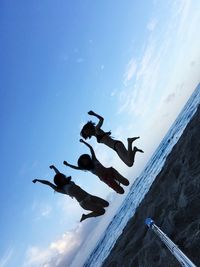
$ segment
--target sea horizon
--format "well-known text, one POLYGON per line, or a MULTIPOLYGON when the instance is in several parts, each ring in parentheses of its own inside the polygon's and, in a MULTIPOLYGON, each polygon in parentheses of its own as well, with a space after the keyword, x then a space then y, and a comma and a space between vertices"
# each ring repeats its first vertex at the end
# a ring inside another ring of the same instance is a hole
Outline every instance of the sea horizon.
POLYGON ((196 111, 200 102, 200 83, 199 83, 179 114, 157 148, 139 176, 135 180, 130 188, 129 192, 122 203, 108 226, 97 243, 97 244, 85 262, 83 266, 86 267, 93 267, 95 262, 95 267, 100 267, 108 256, 129 220, 133 217, 137 208, 146 195, 155 179, 162 169, 165 163, 167 157, 181 136, 184 130, 192 118, 196 111))

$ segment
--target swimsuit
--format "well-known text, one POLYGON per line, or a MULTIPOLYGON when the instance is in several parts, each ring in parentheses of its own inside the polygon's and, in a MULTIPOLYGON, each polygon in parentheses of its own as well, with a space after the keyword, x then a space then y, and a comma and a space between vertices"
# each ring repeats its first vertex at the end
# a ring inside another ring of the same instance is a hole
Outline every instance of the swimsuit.
POLYGON ((100 134, 96 134, 97 142, 100 143, 103 138, 103 137, 107 135, 107 133, 104 133, 100 134))
POLYGON ((66 194, 73 198, 74 197, 72 192, 71 191, 72 187, 76 184, 75 183, 70 181, 68 184, 64 185, 62 189, 63 189, 66 194))
MULTIPOLYGON (((118 192, 119 190, 119 185, 120 183, 114 179, 113 169, 112 167, 108 168, 106 168, 96 159, 97 160, 93 160, 94 167, 91 171, 91 172, 99 177, 101 181, 102 181, 107 184, 107 185, 113 189, 118 192)), ((118 142, 120 141, 115 141, 118 142)))
POLYGON ((98 143, 102 143, 107 144, 104 142, 102 142, 102 139, 106 136, 110 137, 112 141, 112 145, 107 145, 110 147, 116 151, 117 151, 116 147, 118 143, 122 143, 120 142, 122 141, 114 140, 109 136, 109 132, 104 132, 101 134, 96 134, 97 141, 98 143))

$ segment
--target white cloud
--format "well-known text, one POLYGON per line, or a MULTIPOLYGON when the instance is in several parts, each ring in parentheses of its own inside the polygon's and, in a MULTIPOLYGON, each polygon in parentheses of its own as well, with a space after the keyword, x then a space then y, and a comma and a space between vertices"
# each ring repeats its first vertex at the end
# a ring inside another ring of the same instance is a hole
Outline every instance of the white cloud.
MULTIPOLYGON (((27 249, 25 261, 22 267, 36 267, 40 266, 45 267, 62 267, 71 266, 72 261, 75 260, 74 266, 78 267, 82 267, 82 262, 88 257, 89 253, 94 247, 97 241, 107 226, 110 221, 111 217, 115 214, 119 202, 123 200, 123 196, 117 196, 110 188, 107 188, 108 196, 109 202, 113 201, 112 205, 107 210, 105 215, 101 217, 97 218, 93 218, 89 220, 82 223, 78 223, 73 229, 64 233, 61 237, 56 240, 52 241, 47 247, 43 248, 36 245, 32 245, 27 249), (76 258, 77 252, 82 259, 76 258)), ((78 205, 71 207, 71 205, 67 205, 68 207, 65 212, 69 213, 69 209, 71 210, 71 213, 77 213, 77 209, 78 205)), ((104 159, 101 158, 102 161, 108 161, 107 155, 106 153, 104 159)), ((33 203, 33 209, 37 209, 37 203, 33 203)), ((63 201, 59 200, 61 201, 57 204, 62 206, 63 201)), ((104 192, 102 191, 101 198, 105 193, 105 189, 104 192)), ((101 152, 97 150, 97 154, 101 152)), ((99 183, 103 185, 100 181, 99 183)), ((95 185, 97 184, 95 181, 95 185)))
MULTIPOLYGON (((198 11, 191 13, 191 1, 180 1, 174 1, 176 8, 172 5, 172 14, 167 24, 159 25, 161 27, 160 36, 155 35, 155 29, 158 20, 155 18, 148 23, 149 36, 144 44, 144 51, 142 57, 138 59, 132 57, 128 63, 122 79, 126 87, 118 94, 119 99, 119 112, 124 112, 126 118, 130 115, 130 125, 122 125, 112 133, 117 136, 126 136, 131 133, 135 133, 139 124, 142 143, 142 147, 145 151, 144 157, 148 158, 147 154, 151 152, 160 141, 168 128, 175 118, 192 91, 199 78, 200 56, 197 52, 200 46, 195 34, 199 24, 199 15, 198 11), (135 84, 129 84, 135 76, 135 84), (191 66, 191 62, 196 62, 191 66)), ((48 247, 44 249, 37 246, 31 246, 27 251, 24 267, 60 267, 69 266, 75 258, 73 266, 79 267, 80 262, 83 262, 99 237, 114 211, 109 207, 105 215, 100 219, 92 219, 76 226, 75 228, 67 232, 57 240, 50 243, 48 247), (90 242, 86 242, 89 235, 90 242), (95 228, 95 233, 90 230, 95 228)), ((101 161, 105 164, 117 165, 119 170, 123 170, 123 163, 118 164, 118 160, 117 155, 109 154, 107 149, 101 150, 98 145, 95 149, 97 155, 101 155, 101 161)), ((48 214, 48 209, 44 209, 40 214, 48 214)), ((139 167, 142 166, 141 161, 138 156, 136 164, 140 163, 139 167)), ((77 209, 75 205, 71 207, 72 212, 77 209)), ((117 196, 116 207, 120 198, 121 197, 117 196)), ((115 90, 111 96, 117 94, 115 90)), ((111 192, 109 188, 106 193, 111 192)), ((83 123, 79 126, 82 127, 83 123)))
POLYGON ((145 75, 146 75, 147 72, 149 72, 151 65, 152 59, 155 57, 153 57, 155 54, 155 42, 151 36, 150 37, 147 44, 146 48, 142 57, 142 59, 139 64, 140 65, 137 72, 136 79, 137 81, 145 75))
POLYGON ((112 97, 116 96, 117 90, 116 89, 112 91, 110 95, 112 97))
MULTIPOLYGON (((119 112, 121 116, 123 112, 126 119, 115 132, 116 136, 126 136, 132 132, 136 132, 138 124, 141 133, 142 147, 145 151, 144 159, 137 158, 136 166, 134 166, 135 173, 138 174, 138 170, 144 166, 144 162, 148 160, 149 156, 155 149, 178 114, 180 110, 194 88, 199 78, 198 69, 200 57, 199 58, 197 52, 192 51, 187 61, 185 59, 191 49, 195 46, 195 51, 197 51, 198 45, 194 43, 196 30, 198 27, 198 11, 191 13, 190 9, 191 1, 181 1, 174 1, 178 7, 174 10, 173 2, 171 2, 171 13, 168 21, 158 21, 156 17, 148 23, 147 28, 149 31, 149 35, 146 41, 141 47, 145 47, 142 57, 137 59, 132 57, 129 61, 123 75, 124 88, 117 95, 119 98, 119 112), (191 68, 191 62, 195 62, 190 73, 187 67, 191 68), (185 34, 184 43, 182 43, 184 33, 187 28, 187 35, 185 34), (130 124, 126 126, 127 118, 130 118, 130 124), (159 25, 159 32, 153 30, 159 25), (135 78, 134 84, 129 83, 135 78), (185 41, 188 46, 184 45, 185 41)), ((78 266, 77 263, 85 260, 86 250, 89 251, 87 247, 82 247, 82 251, 77 254, 72 266, 78 266)), ((102 154, 103 160, 107 161, 109 157, 102 154)), ((118 165, 118 169, 123 170, 123 167, 118 165)), ((115 165, 115 160, 111 163, 115 165)), ((159 1, 155 4, 159 5, 159 1)), ((101 222, 105 219, 105 216, 101 222)))
POLYGON ((175 93, 172 93, 168 95, 164 101, 164 102, 168 103, 174 100, 175 96, 175 93))
POLYGON ((32 209, 33 213, 35 213, 36 214, 34 220, 36 221, 40 220, 44 218, 48 218, 50 215, 52 211, 52 207, 48 204, 44 202, 42 203, 40 203, 36 200, 35 200, 32 205, 32 209))
POLYGON ((6 266, 10 261, 13 255, 14 251, 14 250, 13 248, 9 248, 0 259, 0 267, 6 267, 6 266))
POLYGON ((147 28, 150 32, 154 31, 155 27, 156 27, 157 23, 158 22, 156 18, 152 18, 154 19, 151 19, 147 25, 147 28))
POLYGON ((47 207, 43 207, 43 209, 41 211, 41 216, 44 217, 48 217, 50 214, 52 210, 53 209, 49 206, 45 206, 47 207))
POLYGON ((26 261, 24 265, 24 267, 27 266, 34 266, 38 265, 39 266, 45 262, 42 262, 46 259, 47 261, 51 253, 50 250, 42 250, 41 248, 32 246, 28 248, 26 254, 26 261))
POLYGON ((134 58, 132 58, 127 65, 127 67, 126 71, 124 75, 124 84, 127 85, 127 84, 133 77, 136 71, 137 67, 137 66, 136 62, 134 58))
MULTIPOLYGON (((137 69, 133 70, 136 77, 136 81, 128 87, 123 88, 119 94, 119 113, 123 112, 138 118, 139 120, 143 121, 153 113, 159 103, 159 98, 163 96, 167 97, 171 91, 171 101, 177 83, 186 82, 186 76, 188 81, 193 79, 193 84, 197 83, 197 75, 195 74, 195 70, 188 70, 187 66, 191 66, 190 63, 195 61, 195 66, 193 63, 193 68, 197 70, 196 61, 199 54, 197 46, 200 45, 198 40, 198 45, 194 42, 196 29, 198 26, 198 19, 200 16, 198 9, 192 11, 190 0, 172 2, 171 11, 169 22, 159 25, 160 31, 160 35, 151 31, 145 45, 145 49, 143 55, 139 61, 137 58, 137 69)), ((157 23, 157 18, 153 18, 146 27, 148 27, 153 30, 157 23)), ((188 91, 194 90, 194 87, 186 88, 184 93, 188 96, 188 91)), ((126 73, 130 73, 126 69, 123 77, 132 77, 126 73)), ((127 65, 129 66, 132 60, 131 60, 127 65)))
MULTIPOLYGON (((138 155, 134 170, 137 175, 139 170, 144 166, 144 162, 148 160, 150 155, 155 149, 178 114, 180 110, 194 88, 197 81, 197 74, 194 75, 194 69, 189 74, 187 67, 187 62, 183 63, 179 58, 180 56, 185 59, 184 54, 187 54, 189 46, 194 47, 193 43, 195 39, 195 30, 198 26, 197 13, 193 14, 193 19, 190 19, 189 4, 188 0, 184 2, 183 6, 180 0, 177 4, 181 5, 179 12, 176 10, 171 15, 168 23, 159 24, 160 34, 154 31, 158 21, 157 18, 152 19, 147 26, 149 32, 149 36, 144 45, 144 51, 142 57, 138 59, 132 57, 129 61, 123 75, 123 81, 125 86, 118 95, 119 99, 119 113, 124 113, 126 120, 129 115, 130 121, 130 125, 123 124, 112 133, 117 136, 126 136, 132 132, 136 132, 138 124, 140 130, 142 142, 142 147, 145 151, 144 159, 140 159, 138 155), (186 25, 187 27, 187 46, 181 45, 182 38, 186 25), (136 77, 134 84, 129 82, 136 77), (188 73, 187 81, 185 79, 187 73, 188 73), (177 30, 179 33, 177 37, 177 30)), ((88 247, 84 247, 80 254, 79 252, 72 266, 78 266, 77 263, 85 260, 86 250, 89 251, 88 247)), ((192 65, 197 70, 198 66, 196 54, 189 56, 189 63, 195 61, 196 65, 192 65)), ((101 154, 101 160, 106 163, 109 160, 108 155, 101 154)), ((117 165, 118 169, 123 170, 123 166, 117 165)), ((112 165, 115 165, 115 160, 112 159, 112 165)))
POLYGON ((173 14, 176 19, 178 19, 178 29, 177 34, 185 34, 185 29, 186 25, 188 22, 189 15, 192 1, 190 0, 177 0, 173 2, 172 6, 173 14))
POLYGON ((133 114, 138 117, 145 116, 148 110, 153 99, 157 93, 157 84, 159 79, 160 73, 160 66, 163 53, 167 46, 167 43, 161 48, 157 50, 157 48, 154 38, 150 37, 141 60, 138 63, 136 74, 135 72, 136 78, 135 84, 123 89, 120 93, 119 98, 119 105, 120 103, 119 113, 124 112, 129 114, 133 114))
POLYGON ((26 254, 26 258, 23 267, 36 267, 40 266, 47 267, 65 267, 70 265, 78 249, 94 227, 98 223, 96 219, 88 221, 84 224, 79 224, 72 230, 65 233, 58 239, 50 243, 48 247, 44 248, 37 246, 31 246, 27 249, 26 254))

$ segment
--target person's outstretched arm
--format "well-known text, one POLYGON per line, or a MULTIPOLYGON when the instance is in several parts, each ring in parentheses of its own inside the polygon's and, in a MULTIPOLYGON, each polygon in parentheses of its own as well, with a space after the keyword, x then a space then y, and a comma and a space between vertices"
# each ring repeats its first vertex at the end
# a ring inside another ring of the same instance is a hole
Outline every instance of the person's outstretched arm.
POLYGON ((47 180, 35 179, 32 181, 34 183, 39 182, 46 185, 50 186, 53 190, 57 191, 57 187, 52 183, 47 180))
POLYGON ((82 170, 80 167, 70 164, 66 161, 63 161, 63 164, 74 169, 78 170, 82 170))
POLYGON ((99 120, 98 124, 95 126, 100 129, 103 124, 104 120, 105 119, 101 116, 92 111, 89 111, 88 113, 89 115, 97 117, 99 120))
POLYGON ((39 182, 46 185, 50 186, 53 190, 60 193, 64 193, 64 191, 56 186, 52 183, 47 180, 35 179, 31 181, 34 183, 39 182))
POLYGON ((54 170, 56 174, 60 173, 58 169, 53 165, 50 165, 49 168, 54 170))
POLYGON ((96 159, 96 156, 94 150, 90 144, 86 142, 82 139, 78 140, 82 143, 83 143, 89 148, 93 159, 96 159))

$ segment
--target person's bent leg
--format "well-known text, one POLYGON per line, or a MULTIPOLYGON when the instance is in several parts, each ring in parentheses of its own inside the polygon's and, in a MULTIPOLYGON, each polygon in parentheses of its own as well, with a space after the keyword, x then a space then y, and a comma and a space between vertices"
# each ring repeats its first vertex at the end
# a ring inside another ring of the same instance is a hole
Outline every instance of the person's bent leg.
POLYGON ((122 142, 121 141, 117 141, 115 146, 115 150, 122 161, 129 167, 131 167, 133 164, 132 145, 132 142, 128 142, 128 151, 122 142))
POLYGON ((95 196, 91 196, 93 203, 94 203, 99 206, 108 207, 109 206, 109 202, 99 197, 95 196))
POLYGON ((134 163, 136 152, 144 153, 144 151, 140 149, 138 149, 135 145, 132 152, 133 156, 133 163, 134 163))
POLYGON ((140 138, 139 136, 137 137, 127 138, 128 143, 129 142, 133 142, 132 143, 136 140, 140 138))
POLYGON ((129 165, 127 166, 132 167, 134 163, 135 153, 133 153, 132 144, 134 140, 135 142, 135 138, 127 138, 128 144, 128 151, 129 161, 129 165))
POLYGON ((144 151, 143 150, 138 148, 135 146, 134 145, 133 152, 139 152, 144 153, 144 151))
POLYGON ((118 184, 114 178, 113 178, 108 181, 110 182, 107 182, 108 186, 110 187, 116 192, 120 194, 123 194, 125 192, 123 188, 119 185, 119 182, 118 184))
POLYGON ((124 190, 120 185, 118 185, 115 187, 115 191, 120 194, 124 194, 125 191, 124 190))
POLYGON ((128 179, 122 176, 116 169, 112 168, 112 174, 113 178, 119 182, 120 183, 126 186, 130 185, 129 184, 129 183, 128 179))
POLYGON ((102 181, 105 183, 111 188, 115 191, 120 194, 123 194, 124 192, 124 190, 115 179, 115 176, 113 174, 112 168, 113 170, 112 166, 111 168, 108 168, 109 172, 109 173, 106 174, 107 177, 104 176, 104 178, 101 178, 101 182, 102 181))
POLYGON ((87 214, 83 214, 80 220, 80 222, 81 222, 86 219, 93 217, 96 217, 101 216, 105 213, 105 209, 103 208, 100 208, 96 209, 97 210, 90 212, 92 213, 87 214))

